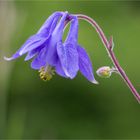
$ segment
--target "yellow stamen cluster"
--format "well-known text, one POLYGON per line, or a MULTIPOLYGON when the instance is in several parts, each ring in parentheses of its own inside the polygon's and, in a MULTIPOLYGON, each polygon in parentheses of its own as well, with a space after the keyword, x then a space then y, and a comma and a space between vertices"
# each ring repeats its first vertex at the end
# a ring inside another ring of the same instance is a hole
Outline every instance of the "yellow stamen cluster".
POLYGON ((52 79, 52 77, 55 73, 55 71, 52 67, 48 65, 48 66, 40 68, 39 72, 40 74, 39 73, 40 78, 44 81, 50 81, 48 80, 52 79))

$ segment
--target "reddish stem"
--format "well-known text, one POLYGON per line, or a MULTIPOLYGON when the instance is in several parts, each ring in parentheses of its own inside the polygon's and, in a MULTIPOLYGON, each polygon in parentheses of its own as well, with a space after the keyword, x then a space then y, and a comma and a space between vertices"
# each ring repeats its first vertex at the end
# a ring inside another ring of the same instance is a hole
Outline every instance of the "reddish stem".
POLYGON ((81 19, 86 21, 92 25, 95 29, 99 35, 99 36, 101 39, 109 55, 109 56, 118 72, 121 76, 129 88, 136 99, 140 104, 140 96, 139 94, 133 85, 124 71, 121 67, 113 51, 112 46, 110 46, 110 41, 109 43, 104 33, 98 24, 91 18, 85 15, 81 14, 80 14, 75 15, 79 18, 77 19, 81 19))

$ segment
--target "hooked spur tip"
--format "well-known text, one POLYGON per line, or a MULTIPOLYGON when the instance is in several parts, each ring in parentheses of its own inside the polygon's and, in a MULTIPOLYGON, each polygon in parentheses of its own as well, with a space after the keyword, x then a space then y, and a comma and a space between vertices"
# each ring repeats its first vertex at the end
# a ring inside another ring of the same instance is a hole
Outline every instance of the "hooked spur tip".
POLYGON ((65 11, 66 14, 68 14, 68 11, 65 11))
POLYGON ((5 57, 4 55, 4 60, 9 61, 13 60, 13 58, 11 57, 5 57))

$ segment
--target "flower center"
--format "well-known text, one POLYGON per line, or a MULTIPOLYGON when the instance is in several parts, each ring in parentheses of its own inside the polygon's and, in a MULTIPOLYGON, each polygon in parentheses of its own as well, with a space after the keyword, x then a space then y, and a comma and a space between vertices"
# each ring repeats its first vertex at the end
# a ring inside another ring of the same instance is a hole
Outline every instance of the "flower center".
POLYGON ((50 81, 48 80, 52 79, 52 76, 55 74, 55 70, 53 69, 54 68, 49 65, 45 66, 47 67, 41 67, 39 71, 40 75, 39 73, 40 78, 44 81, 50 81))

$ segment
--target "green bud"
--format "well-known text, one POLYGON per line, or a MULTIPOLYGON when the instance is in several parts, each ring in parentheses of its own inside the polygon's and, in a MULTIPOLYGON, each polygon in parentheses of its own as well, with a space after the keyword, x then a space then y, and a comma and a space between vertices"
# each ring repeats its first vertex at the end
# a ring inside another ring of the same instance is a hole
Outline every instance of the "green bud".
POLYGON ((103 78, 109 78, 114 70, 114 68, 110 68, 109 66, 104 66, 100 68, 96 71, 97 75, 103 78))

